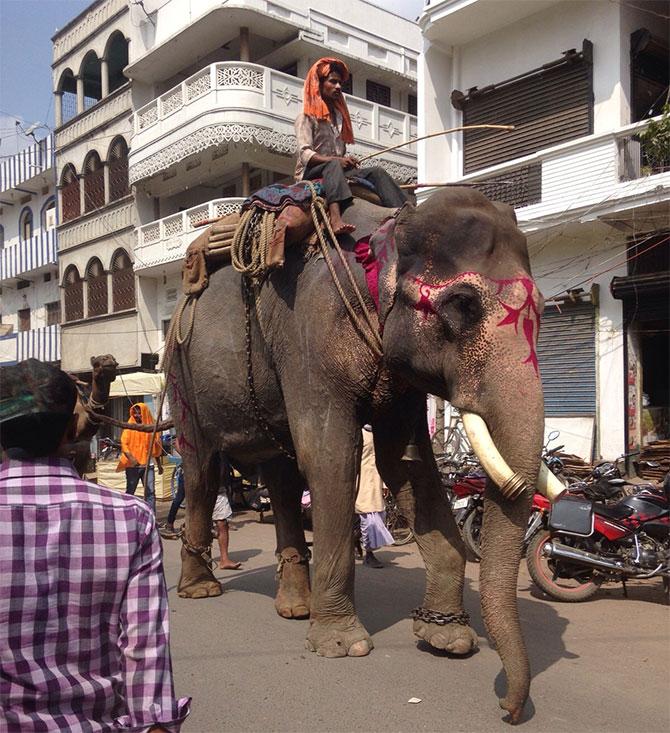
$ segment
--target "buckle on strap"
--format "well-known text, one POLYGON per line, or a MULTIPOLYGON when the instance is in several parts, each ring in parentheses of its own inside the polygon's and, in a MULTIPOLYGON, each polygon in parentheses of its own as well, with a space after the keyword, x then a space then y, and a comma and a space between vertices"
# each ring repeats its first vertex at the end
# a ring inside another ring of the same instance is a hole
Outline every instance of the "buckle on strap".
POLYGON ((214 563, 210 553, 211 545, 205 546, 192 545, 187 539, 185 532, 182 531, 180 537, 184 547, 188 553, 202 559, 211 570, 214 563))

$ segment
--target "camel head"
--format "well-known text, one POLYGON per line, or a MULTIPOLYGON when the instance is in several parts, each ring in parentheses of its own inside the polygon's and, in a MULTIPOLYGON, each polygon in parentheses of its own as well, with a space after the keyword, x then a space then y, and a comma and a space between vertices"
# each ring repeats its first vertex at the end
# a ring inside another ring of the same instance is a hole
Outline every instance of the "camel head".
POLYGON ((105 355, 92 356, 90 360, 93 370, 93 383, 100 385, 103 383, 108 387, 115 379, 118 367, 116 359, 110 354, 103 354, 105 355))

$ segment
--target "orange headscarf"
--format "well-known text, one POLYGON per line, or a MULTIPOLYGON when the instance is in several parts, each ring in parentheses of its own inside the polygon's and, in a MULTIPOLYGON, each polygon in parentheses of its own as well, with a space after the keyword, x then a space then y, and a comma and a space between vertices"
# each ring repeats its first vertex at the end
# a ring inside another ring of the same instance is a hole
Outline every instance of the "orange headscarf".
MULTIPOLYGON (((125 452, 131 453, 139 462, 141 466, 146 464, 149 451, 149 446, 151 439, 151 433, 144 432, 128 429, 124 429, 121 435, 121 446, 122 452, 116 470, 118 472, 130 467, 130 460, 125 456, 125 452)), ((150 424, 154 422, 154 418, 148 406, 143 402, 139 402, 131 406, 129 412, 129 422, 135 423, 136 421, 133 416, 133 407, 139 406, 141 414, 141 422, 144 424, 150 424)), ((152 453, 153 458, 159 456, 162 452, 160 436, 155 437, 152 453)))
MULTIPOLYGON (((320 82, 327 77, 334 70, 342 72, 342 81, 345 82, 349 79, 350 73, 346 64, 337 58, 324 57, 315 62, 307 73, 304 84, 303 113, 318 119, 330 119, 330 112, 326 103, 321 96, 320 87, 320 82)), ((341 137, 344 143, 349 144, 354 143, 353 131, 350 116, 344 96, 334 102, 335 107, 342 117, 342 124, 341 137)))

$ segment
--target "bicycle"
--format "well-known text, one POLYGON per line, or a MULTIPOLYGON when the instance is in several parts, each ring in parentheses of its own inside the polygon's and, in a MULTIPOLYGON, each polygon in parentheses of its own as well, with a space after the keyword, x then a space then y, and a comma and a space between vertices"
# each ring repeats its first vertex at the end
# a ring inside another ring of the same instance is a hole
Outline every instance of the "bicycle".
POLYGON ((393 537, 395 546, 400 546, 411 543, 415 538, 413 531, 410 526, 408 521, 401 512, 394 497, 392 495, 390 491, 385 491, 385 525, 393 537))

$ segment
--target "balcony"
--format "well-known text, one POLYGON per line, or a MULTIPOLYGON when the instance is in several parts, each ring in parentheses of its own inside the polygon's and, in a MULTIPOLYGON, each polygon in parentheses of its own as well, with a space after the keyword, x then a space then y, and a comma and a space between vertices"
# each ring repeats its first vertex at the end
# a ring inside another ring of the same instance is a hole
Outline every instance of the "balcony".
POLYGON ((128 5, 127 0, 104 0, 85 9, 54 36, 53 45, 53 64, 57 63, 60 58, 75 48, 87 38, 98 31, 113 18, 125 10, 128 5))
MULTIPOLYGON (((81 114, 77 115, 60 126, 55 133, 56 145, 59 151, 65 147, 79 140, 84 136, 92 133, 102 126, 108 124, 118 118, 122 119, 128 116, 132 105, 131 92, 129 84, 125 84, 81 114)), ((107 138, 102 148, 106 148, 111 138, 107 138)))
MULTIPOLYGON (((221 62, 206 67, 135 112, 133 116, 134 133, 129 160, 129 183, 137 183, 166 170, 178 162, 207 150, 215 151, 228 143, 240 143, 246 148, 245 161, 259 149, 284 156, 293 156, 296 150, 293 122, 302 108, 303 80, 260 65, 238 62, 221 62)), ((351 153, 361 156, 373 153, 416 136, 416 117, 400 111, 369 102, 360 98, 347 96, 348 103, 357 144, 349 147, 351 153)), ((375 160, 397 178, 408 179, 416 174, 416 145, 412 145, 387 153, 375 160)))
POLYGON ((55 229, 43 230, 26 241, 6 245, 0 252, 0 282, 13 278, 19 278, 49 265, 55 265, 57 261, 57 239, 55 229))
POLYGON ((244 198, 224 198, 213 200, 139 227, 136 231, 137 237, 135 248, 135 272, 141 275, 153 275, 159 267, 162 271, 168 263, 178 263, 172 269, 178 269, 188 246, 203 230, 197 226, 203 222, 239 211, 244 198))
POLYGON ((50 325, 43 327, 13 333, 0 338, 0 363, 5 365, 22 361, 29 358, 33 358, 47 362, 55 362, 61 359, 60 325, 50 325))
MULTIPOLYGON (((650 206, 670 200, 670 167, 655 168, 645 165, 645 152, 635 137, 645 126, 647 122, 640 122, 605 133, 584 137, 462 177, 459 182, 474 184, 489 197, 515 206, 517 216, 525 231, 534 231, 560 222, 567 217, 584 221, 608 216, 613 213, 650 206)), ((666 207, 664 222, 657 221, 655 229, 670 225, 670 210, 666 207)), ((422 189, 418 197, 424 200, 430 189, 422 189)))
MULTIPOLYGON (((11 156, 4 156, 0 165, 0 193, 16 193, 17 197, 25 195, 26 191, 16 191, 17 187, 23 187, 27 184, 34 185, 37 178, 43 179, 46 173, 50 180, 53 174, 52 170, 54 166, 54 139, 52 134, 39 142, 31 145, 11 156)), ((28 189, 27 193, 38 193, 28 189)), ((40 186, 44 185, 43 180, 40 186)))

